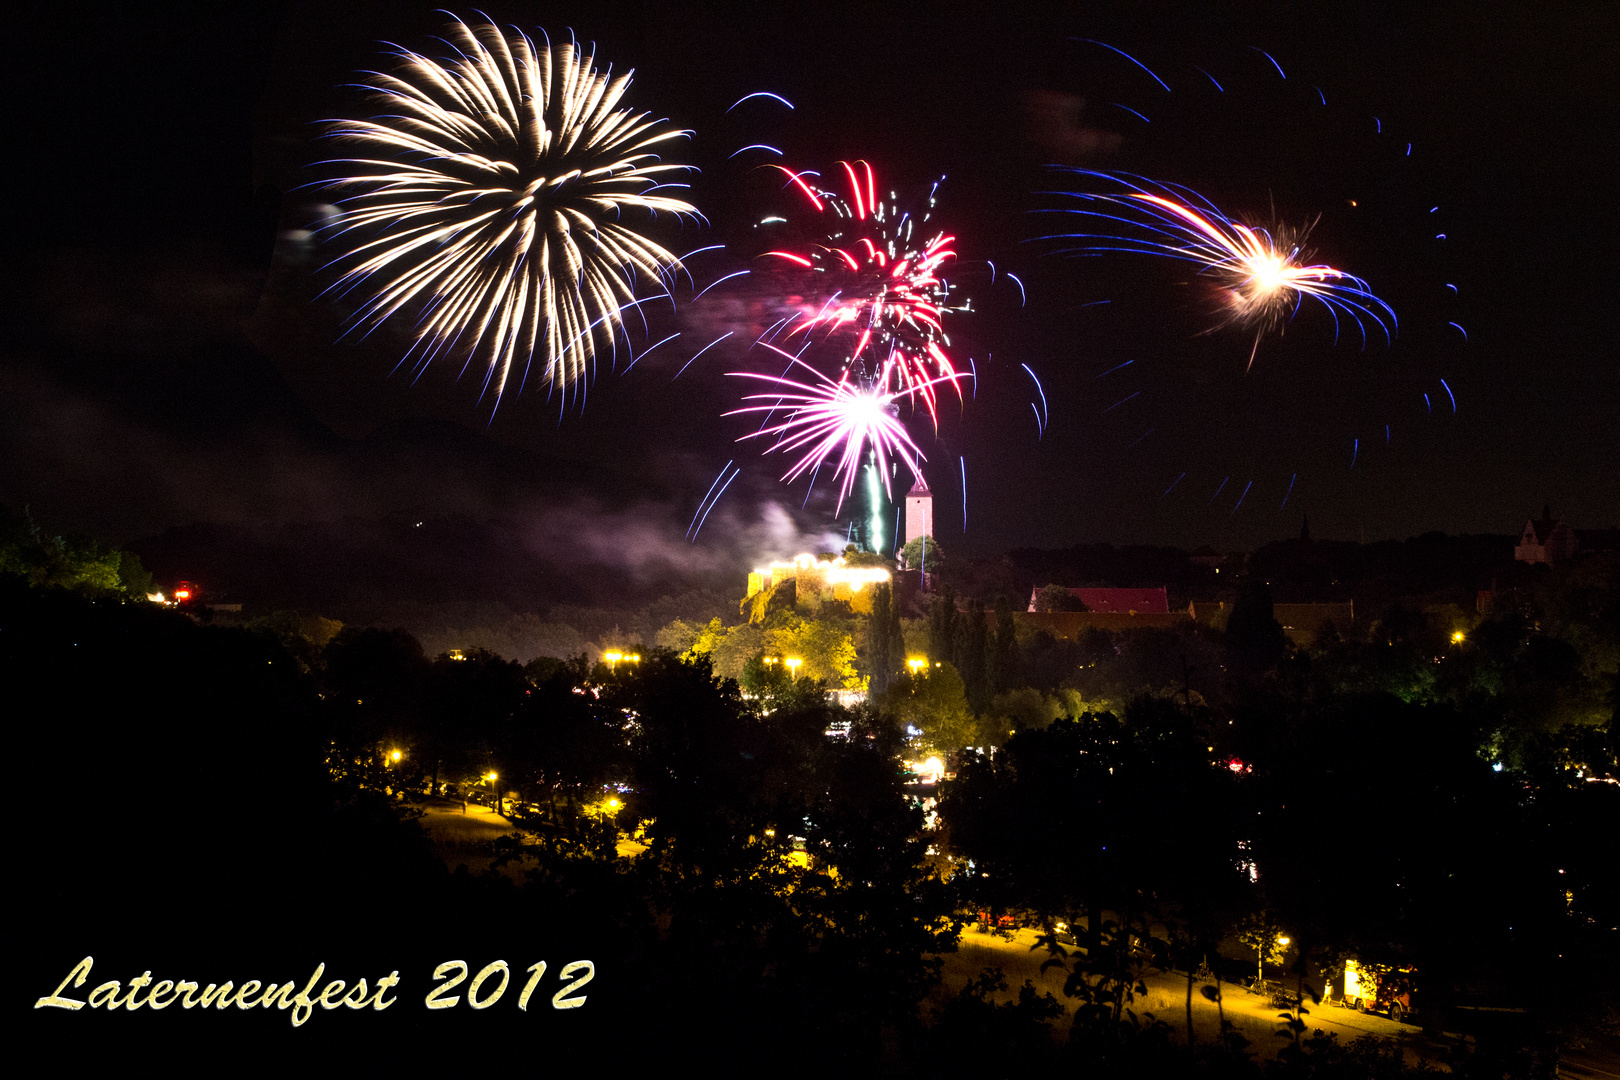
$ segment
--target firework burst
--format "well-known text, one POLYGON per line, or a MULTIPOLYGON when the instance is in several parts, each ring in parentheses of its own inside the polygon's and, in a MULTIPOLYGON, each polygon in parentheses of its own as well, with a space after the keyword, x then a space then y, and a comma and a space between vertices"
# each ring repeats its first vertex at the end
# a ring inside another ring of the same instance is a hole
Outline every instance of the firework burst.
POLYGON ((538 46, 521 32, 455 21, 446 39, 454 56, 441 62, 401 48, 396 74, 372 73, 365 85, 381 111, 368 120, 331 122, 327 134, 357 153, 333 162, 347 171, 327 184, 346 194, 326 230, 350 246, 335 263, 344 269, 332 289, 365 293, 350 328, 367 331, 396 315, 413 321, 415 342, 404 358, 421 370, 438 357, 456 355, 486 367, 484 390, 499 399, 515 373, 523 380, 537 356, 549 385, 566 389, 588 375, 599 345, 623 331, 622 313, 645 283, 665 292, 665 278, 681 265, 675 255, 621 221, 636 216, 698 216, 688 201, 654 192, 684 166, 664 163, 654 149, 688 134, 619 105, 632 76, 598 72, 593 55, 574 43, 538 46))
MULTIPOLYGON (((762 402, 741 407, 725 415, 764 413, 768 424, 742 438, 774 437, 775 441, 767 450, 799 455, 781 479, 787 483, 835 459, 834 477, 839 485, 838 507, 849 494, 868 446, 876 458, 877 472, 888 489, 891 459, 902 462, 918 477, 924 457, 899 419, 901 397, 910 397, 911 390, 892 391, 873 381, 858 379, 846 371, 836 381, 794 357, 789 369, 802 368, 812 381, 748 372, 732 372, 734 376, 759 380, 769 385, 769 392, 745 396, 744 400, 762 402), (780 422, 770 425, 770 418, 779 412, 785 415, 780 422)), ((923 384, 928 389, 939 382, 955 382, 956 375, 931 378, 923 384)))
POLYGON ((1266 230, 1231 218, 1192 190, 1171 186, 1147 187, 1131 178, 1085 170, 1074 171, 1123 186, 1124 191, 1062 193, 1100 207, 1061 210, 1099 222, 1108 231, 1058 234, 1042 239, 1079 240, 1081 252, 1121 251, 1167 257, 1194 263, 1218 284, 1224 310, 1223 324, 1238 324, 1254 331, 1253 361, 1260 339, 1292 318, 1306 298, 1318 301, 1334 320, 1336 339, 1342 316, 1355 323, 1365 346, 1369 323, 1390 340, 1397 322, 1394 311, 1373 293, 1365 281, 1337 268, 1308 262, 1312 254, 1302 247, 1310 228, 1266 230))
POLYGON ((815 335, 852 341, 845 374, 903 394, 920 396, 933 412, 934 386, 941 381, 954 382, 956 373, 946 349, 950 345, 942 321, 947 311, 962 310, 948 306, 949 285, 942 274, 949 261, 955 259, 954 237, 928 227, 938 187, 935 182, 920 216, 901 210, 892 191, 887 199, 880 198, 873 168, 863 161, 838 163, 848 183, 848 196, 807 183, 808 174, 776 166, 828 223, 824 239, 798 251, 772 250, 764 255, 825 275, 825 290, 832 294, 820 308, 794 315, 787 328, 788 335, 815 335))

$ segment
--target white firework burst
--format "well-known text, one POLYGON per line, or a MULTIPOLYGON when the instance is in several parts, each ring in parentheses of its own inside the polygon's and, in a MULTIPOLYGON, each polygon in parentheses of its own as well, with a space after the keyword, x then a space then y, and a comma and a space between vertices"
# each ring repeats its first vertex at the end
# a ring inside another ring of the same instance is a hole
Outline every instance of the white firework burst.
POLYGON ((483 392, 494 392, 497 405, 515 372, 524 379, 537 356, 549 385, 566 389, 589 375, 599 345, 622 331, 622 312, 637 302, 637 286, 648 283, 667 295, 667 277, 682 265, 675 255, 623 222, 625 218, 700 217, 691 203, 655 190, 682 186, 661 181, 688 166, 664 163, 653 148, 690 134, 618 105, 632 76, 597 72, 594 56, 575 43, 537 46, 527 35, 486 24, 472 27, 455 20, 445 41, 455 55, 441 62, 401 48, 395 74, 372 73, 364 85, 386 111, 361 121, 331 121, 327 135, 355 148, 356 156, 337 159, 346 174, 325 182, 345 194, 326 229, 350 246, 334 263, 344 270, 331 289, 366 293, 350 328, 368 331, 395 315, 414 320, 415 342, 404 358, 421 370, 437 357, 455 355, 487 365, 483 392))

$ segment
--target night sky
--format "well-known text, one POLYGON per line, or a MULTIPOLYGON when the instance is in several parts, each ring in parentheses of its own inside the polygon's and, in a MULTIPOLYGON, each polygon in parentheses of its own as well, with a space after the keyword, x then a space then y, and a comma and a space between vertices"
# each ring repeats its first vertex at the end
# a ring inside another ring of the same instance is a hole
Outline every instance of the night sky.
MULTIPOLYGON (((864 158, 900 193, 922 191, 943 173, 938 220, 959 237, 953 353, 975 359, 980 386, 943 411, 939 434, 916 422, 946 552, 1105 541, 1248 549, 1297 532, 1306 513, 1316 537, 1375 540, 1437 531, 1511 533, 1545 504, 1580 528, 1620 525, 1613 265, 1617 10, 1613 4, 1290 4, 938 5, 751 5, 726 12, 670 3, 489 5, 494 20, 597 43, 598 61, 637 71, 627 102, 696 133, 681 159, 699 168, 690 196, 711 225, 656 234, 675 251, 727 244, 691 264, 699 287, 757 255, 756 221, 787 203, 730 153, 749 142, 772 143, 798 168, 864 158), (1306 225, 1318 257, 1363 276, 1402 318, 1394 344, 1361 341, 1308 308, 1249 360, 1250 337, 1213 326, 1207 284, 1178 265, 1127 255, 1074 259, 1053 253, 1051 207, 1079 181, 1051 164, 1124 170, 1196 188, 1234 214, 1306 225), (1169 89, 1094 42, 1113 44, 1150 67, 1169 89), (762 89, 788 98, 792 111, 763 98, 727 108, 762 89)), ((409 339, 398 329, 340 341, 345 305, 320 295, 327 252, 296 241, 320 201, 321 119, 368 114, 353 73, 385 64, 383 39, 429 52, 445 21, 430 4, 219 5, 208 14, 72 7, 32 11, 10 37, 8 102, 22 135, 9 175, 8 328, 0 345, 0 502, 50 526, 124 544, 198 522, 283 533, 317 526, 378 533, 419 520, 509 521, 535 551, 585 548, 595 564, 713 569, 787 553, 835 527, 830 486, 778 485, 785 464, 736 439, 751 425, 721 416, 744 392, 724 372, 772 366, 761 354, 718 347, 671 381, 723 318, 725 289, 631 329, 634 349, 681 332, 625 375, 603 363, 581 409, 531 386, 492 411, 479 374, 443 363, 416 381, 393 369, 409 339), (744 467, 694 546, 681 535, 723 463, 744 467)))

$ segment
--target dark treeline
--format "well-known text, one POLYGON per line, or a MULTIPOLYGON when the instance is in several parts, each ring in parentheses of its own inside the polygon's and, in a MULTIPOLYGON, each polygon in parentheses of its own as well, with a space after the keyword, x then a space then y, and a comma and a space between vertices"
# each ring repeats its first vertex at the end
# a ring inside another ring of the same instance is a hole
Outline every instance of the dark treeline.
POLYGON ((706 622, 715 615, 735 611, 735 602, 717 583, 730 581, 726 575, 667 567, 654 590, 625 566, 622 551, 599 552, 599 560, 576 549, 538 549, 520 516, 491 522, 442 515, 352 519, 258 527, 199 524, 177 527, 130 543, 166 588, 183 579, 199 584, 209 603, 242 604, 248 612, 311 611, 349 623, 404 625, 426 641, 501 647, 524 661, 539 653, 591 647, 607 637, 651 640, 657 629, 676 618, 706 622), (445 559, 450 550, 462 557, 445 559))
POLYGON ((769 718, 698 664, 655 650, 619 673, 559 662, 526 672, 491 655, 428 661, 408 634, 344 630, 308 665, 269 632, 206 627, 159 607, 33 589, 11 579, 0 582, 4 677, 25 710, 12 716, 28 768, 22 804, 40 816, 26 826, 22 864, 32 868, 24 915, 30 939, 13 991, 17 1009, 48 993, 85 954, 106 977, 303 978, 321 961, 337 977, 400 971, 410 979, 392 1013, 316 1015, 296 1032, 285 1015, 36 1013, 38 1036, 62 1046, 93 1021, 105 1046, 121 1054, 192 1047, 200 1060, 245 1039, 263 1056, 373 1043, 377 1060, 466 1062, 471 1045, 514 1063, 540 1047, 548 1064, 704 1061, 726 1069, 776 1058, 789 1043, 828 1066, 856 1070, 917 1035, 915 1011, 955 933, 947 890, 928 870, 920 811, 904 797, 891 734, 866 725, 849 741, 823 734, 840 712, 809 684, 775 696, 769 718), (396 797, 429 758, 449 776, 460 763, 497 761, 519 784, 547 791, 557 810, 504 852, 524 882, 445 869, 396 797), (597 973, 586 1008, 426 1012, 421 1005, 437 963, 507 958, 516 973, 535 960, 593 960, 597 973), (615 840, 642 821, 646 853, 633 861, 615 856, 615 840), (796 846, 821 852, 839 874, 814 873, 792 859, 796 846), (601 813, 603 785, 624 786, 618 812, 601 813), (386 764, 396 738, 411 748, 403 769, 386 764))
POLYGON ((0 581, 0 656, 21 744, 28 926, 18 1008, 50 990, 86 954, 107 977, 302 978, 320 961, 338 978, 402 971, 401 1006, 385 1014, 320 1013, 296 1032, 283 1014, 34 1013, 42 1037, 65 1042, 94 1024, 123 1048, 250 1039, 267 1054, 369 1043, 417 1064, 443 1052, 462 1063, 542 1049, 550 1061, 613 1050, 614 1060, 914 1075, 1005 1075, 1035 1067, 1083 1067, 1089 1075, 1404 1076, 1398 1050, 1310 1038, 1310 1014, 1291 1010, 1281 1055, 1257 1054, 1235 1034, 1189 1046, 1180 1014, 1150 1015, 1137 995, 1146 972, 1180 971, 1189 995, 1215 993, 1256 963, 1243 928, 1272 925, 1291 937, 1277 972, 1305 992, 1346 957, 1420 972, 1426 1026, 1458 1032, 1467 1005, 1526 1010, 1481 1028, 1452 1064, 1464 1076, 1547 1076, 1560 1044, 1613 1026, 1620 895, 1615 744, 1620 607, 1614 560, 1600 556, 1499 587, 1484 613, 1415 598, 1296 648, 1273 619, 1265 580, 1249 577, 1225 626, 1056 638, 1019 627, 1011 604, 934 602, 930 618, 908 632, 892 605, 866 622, 864 665, 881 664, 888 687, 856 711, 757 657, 739 683, 715 678, 705 657, 639 644, 633 662, 543 657, 523 666, 483 650, 431 656, 405 631, 268 621, 227 630, 130 598, 130 591, 13 570, 0 581), (585 1009, 423 1010, 434 965, 503 958, 513 967, 591 959, 599 972, 585 1009), (1065 981, 1062 1001, 985 976, 938 996, 940 958, 981 911, 1036 925, 1065 981), (496 851, 506 873, 455 872, 437 858, 412 813, 428 791, 493 796, 524 828, 496 851), (951 759, 932 830, 901 761, 936 749, 951 759), (919 634, 939 667, 908 670, 905 633, 919 634))
POLYGON ((1233 600, 1244 571, 1267 582, 1279 603, 1350 601, 1374 614, 1398 598, 1441 594, 1471 603, 1475 592, 1511 576, 1514 538, 1506 535, 1453 536, 1433 532, 1401 541, 1360 542, 1312 540, 1306 527, 1301 538, 1271 543, 1251 553, 1188 552, 1172 548, 1091 544, 1062 549, 1017 549, 997 558, 979 558, 946 563, 946 576, 962 594, 988 598, 1005 591, 1022 610, 1034 589, 1053 582, 1072 587, 1166 587, 1172 607, 1184 608, 1190 601, 1233 600))

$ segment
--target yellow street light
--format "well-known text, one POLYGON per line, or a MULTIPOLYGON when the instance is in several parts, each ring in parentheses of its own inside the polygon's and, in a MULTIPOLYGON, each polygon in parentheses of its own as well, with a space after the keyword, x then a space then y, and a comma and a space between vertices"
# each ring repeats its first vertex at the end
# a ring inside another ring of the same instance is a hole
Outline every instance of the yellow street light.
POLYGON ((616 651, 607 651, 602 654, 603 660, 608 663, 610 667, 615 667, 617 662, 623 658, 623 653, 616 651))
POLYGON ((802 659, 797 657, 787 657, 784 662, 790 670, 790 674, 796 678, 796 673, 799 667, 802 663, 802 659))
POLYGON ((915 674, 925 669, 928 665, 928 660, 924 657, 910 657, 907 661, 908 668, 915 674))
POLYGON ((1466 636, 1464 632, 1460 630, 1452 632, 1451 639, 1454 644, 1463 642, 1466 636))
POLYGON ((1291 940, 1288 936, 1280 936, 1277 940, 1279 945, 1286 946, 1290 944, 1291 940))
POLYGON ((616 798, 610 798, 607 802, 607 804, 610 809, 617 810, 623 804, 616 798))
POLYGON ((498 778, 496 772, 492 771, 485 776, 486 781, 493 782, 498 778))
POLYGON ((400 761, 403 755, 401 750, 395 749, 390 755, 391 760, 396 763, 400 761))

